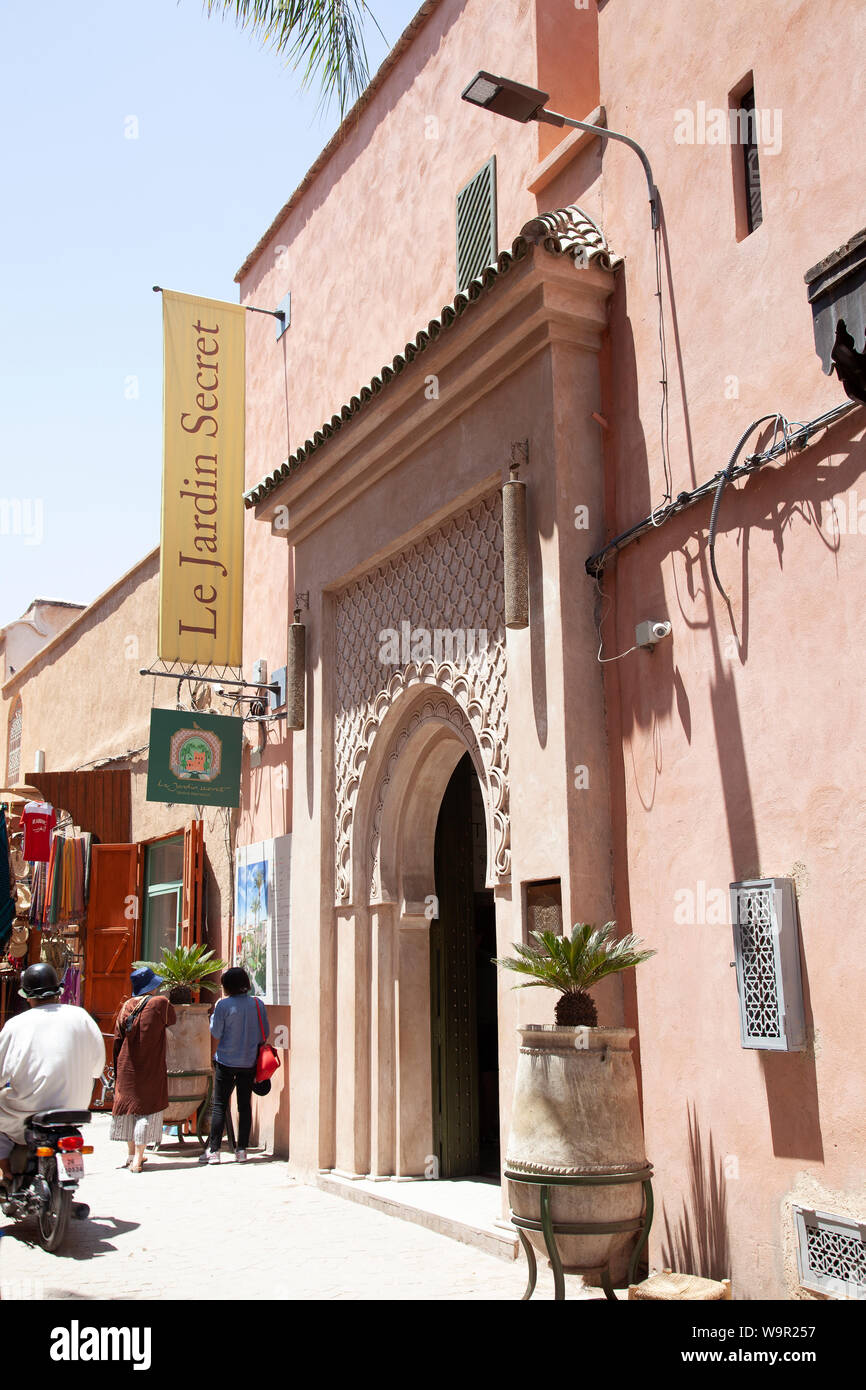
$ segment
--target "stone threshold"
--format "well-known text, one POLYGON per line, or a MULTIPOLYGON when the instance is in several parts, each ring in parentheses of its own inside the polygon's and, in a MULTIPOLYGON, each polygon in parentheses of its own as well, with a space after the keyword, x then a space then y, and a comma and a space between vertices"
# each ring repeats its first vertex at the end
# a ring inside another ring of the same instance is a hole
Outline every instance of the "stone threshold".
POLYGON ((508 1261, 516 1260, 519 1250, 519 1241, 515 1229, 500 1216, 501 1186, 495 1181, 480 1179, 427 1180, 423 1178, 370 1177, 344 1174, 338 1170, 319 1170, 314 1183, 319 1189, 372 1208, 399 1219, 414 1223, 508 1261))

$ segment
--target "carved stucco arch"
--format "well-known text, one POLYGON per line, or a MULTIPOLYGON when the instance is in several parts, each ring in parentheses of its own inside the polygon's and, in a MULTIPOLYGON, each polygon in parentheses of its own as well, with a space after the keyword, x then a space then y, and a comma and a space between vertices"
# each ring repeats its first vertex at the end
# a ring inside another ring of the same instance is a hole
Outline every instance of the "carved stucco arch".
POLYGON ((510 843, 507 732, 507 697, 502 558, 501 494, 497 491, 448 521, 420 541, 374 569, 336 595, 335 828, 335 890, 337 906, 368 900, 379 846, 371 841, 381 779, 388 776, 386 765, 402 732, 401 719, 415 717, 417 704, 429 699, 445 699, 445 709, 428 717, 449 724, 472 754, 485 797, 488 838, 488 884, 510 877, 510 843), (405 627, 475 633, 459 663, 413 652, 386 680, 380 656, 383 629, 393 629, 397 615, 405 627))
POLYGON ((424 664, 415 672, 407 672, 408 683, 384 717, 361 782, 353 819, 351 873, 357 901, 405 903, 415 913, 433 891, 433 847, 440 804, 447 783, 461 757, 468 752, 479 780, 484 805, 487 846, 486 884, 493 886, 507 877, 510 869, 509 824, 504 808, 507 788, 502 747, 494 745, 483 725, 480 709, 466 708, 440 682, 444 673, 424 664))

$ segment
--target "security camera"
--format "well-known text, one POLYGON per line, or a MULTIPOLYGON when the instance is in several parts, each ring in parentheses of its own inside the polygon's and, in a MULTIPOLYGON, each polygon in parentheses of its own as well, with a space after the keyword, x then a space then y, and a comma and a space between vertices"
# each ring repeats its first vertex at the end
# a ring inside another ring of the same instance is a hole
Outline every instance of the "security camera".
POLYGON ((668 621, 656 621, 648 620, 636 625, 635 646, 651 650, 657 643, 670 635, 673 625, 668 621))

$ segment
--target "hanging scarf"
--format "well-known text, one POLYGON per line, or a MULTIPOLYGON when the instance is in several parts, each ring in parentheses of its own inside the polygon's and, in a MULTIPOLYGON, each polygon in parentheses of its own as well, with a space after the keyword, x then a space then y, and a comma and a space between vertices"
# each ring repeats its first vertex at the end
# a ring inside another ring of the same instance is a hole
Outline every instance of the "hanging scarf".
POLYGON ((11 932, 11 928, 15 915, 14 881, 11 869, 5 811, 0 807, 0 952, 1 954, 11 932))

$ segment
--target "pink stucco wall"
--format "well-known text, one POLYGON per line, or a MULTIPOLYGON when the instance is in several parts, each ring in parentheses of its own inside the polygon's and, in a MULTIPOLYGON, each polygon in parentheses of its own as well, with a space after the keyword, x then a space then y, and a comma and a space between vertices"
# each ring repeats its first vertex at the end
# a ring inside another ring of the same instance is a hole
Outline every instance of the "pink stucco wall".
MULTIPOLYGON (((460 104, 459 91, 480 66, 547 87, 553 104, 580 118, 601 102, 610 127, 635 137, 648 152, 663 203, 662 251, 673 495, 717 473, 749 421, 775 409, 804 420, 843 400, 840 384, 821 375, 802 274, 862 225, 855 191, 865 158, 855 120, 866 19, 846 0, 755 12, 753 5, 606 1, 585 11, 554 0, 498 4, 442 0, 337 149, 241 277, 242 300, 270 305, 292 290, 292 328, 277 345, 270 322, 251 315, 247 484, 260 480, 328 418, 453 295, 455 191, 495 152, 498 160, 499 244, 506 247, 529 215, 577 201, 601 221, 611 246, 626 259, 614 289, 599 399, 565 354, 551 359, 553 416, 530 425, 574 470, 546 514, 541 544, 569 611, 561 669, 567 766, 550 775, 569 823, 569 883, 578 887, 587 852, 606 853, 578 831, 611 803, 616 917, 659 951, 626 986, 626 1018, 639 1024, 646 1135, 660 1205, 651 1250, 654 1265, 730 1266, 736 1297, 796 1297, 789 1200, 866 1217, 863 1177, 863 1084, 857 1061, 863 964, 850 942, 864 880, 859 855, 863 776, 855 738, 858 690, 856 655, 864 561, 860 534, 831 538, 829 499, 856 489, 863 458, 859 413, 804 453, 727 492, 716 554, 732 600, 729 612, 711 585, 706 545, 707 501, 625 551, 604 578, 604 655, 626 651, 642 618, 670 618, 674 636, 651 656, 639 651, 605 667, 606 726, 580 719, 577 692, 594 678, 594 592, 582 563, 603 539, 642 519, 663 496, 654 252, 643 171, 631 150, 591 141, 540 187, 538 165, 563 133, 508 123, 460 104), (699 896, 755 875, 793 876, 798 886, 811 1039, 806 1053, 772 1057, 740 1048, 730 926, 674 919, 685 892, 699 896), (675 142, 677 112, 702 102, 720 109, 751 70, 758 104, 782 122, 779 152, 760 152, 764 224, 738 240, 730 147, 675 142), (730 1251, 708 1249, 692 1199, 701 1178, 714 1184, 730 1251), (578 762, 590 766, 590 788, 576 792, 567 771, 578 762), (591 507, 588 531, 568 525, 576 504, 591 507)), ((281 542, 247 516, 246 656, 282 664, 291 574, 281 542)), ((251 840, 289 813, 273 790, 286 749, 276 742, 252 780, 251 840)), ((307 783, 293 802, 319 814, 307 783)), ((350 528, 345 567, 363 556, 350 528)), ((332 555, 307 576, 339 575, 332 555)), ((414 504, 402 512, 406 534, 419 525, 414 504)), ((321 891, 317 845, 309 902, 321 891)), ((318 1040, 303 1039, 312 1068, 318 1040)))
MULTIPOLYGON (((606 654, 631 647, 636 621, 669 617, 674 636, 650 657, 642 651, 606 667, 618 832, 618 910, 630 903, 632 927, 660 951, 637 981, 647 1143, 662 1203, 652 1247, 656 1262, 677 1263, 671 1232, 684 1220, 695 1260, 702 1246, 692 1201, 699 1176, 715 1185, 726 1216, 735 1297, 797 1297, 789 1200, 864 1217, 863 963, 849 936, 862 902, 863 761, 854 731, 859 703, 858 657, 866 552, 859 533, 833 538, 829 501, 857 489, 864 462, 860 411, 806 451, 728 491, 721 512, 716 562, 732 602, 729 611, 711 583, 707 550, 708 500, 622 553, 604 584, 615 602, 604 628, 606 654), (700 908, 700 895, 758 875, 794 877, 798 885, 810 1042, 805 1054, 771 1055, 740 1048, 731 930, 700 908), (696 902, 693 925, 674 920, 688 890, 696 902), (689 1108, 703 1151, 689 1148, 689 1108)), ((601 94, 611 127, 630 134, 646 148, 663 199, 671 461, 674 496, 718 472, 751 419, 779 409, 792 420, 811 419, 845 398, 838 381, 822 376, 802 275, 862 225, 863 144, 852 117, 864 59, 865 15, 848 2, 764 8, 759 24, 752 5, 626 4, 609 0, 600 13, 601 94), (781 149, 759 154, 764 222, 751 236, 736 240, 730 148, 674 143, 676 110, 727 106, 727 95, 751 69, 758 106, 781 114, 781 149)), ((612 311, 607 447, 609 535, 642 519, 664 494, 657 423, 659 380, 652 249, 641 168, 631 152, 611 147, 604 159, 604 230, 627 261, 612 311)))

